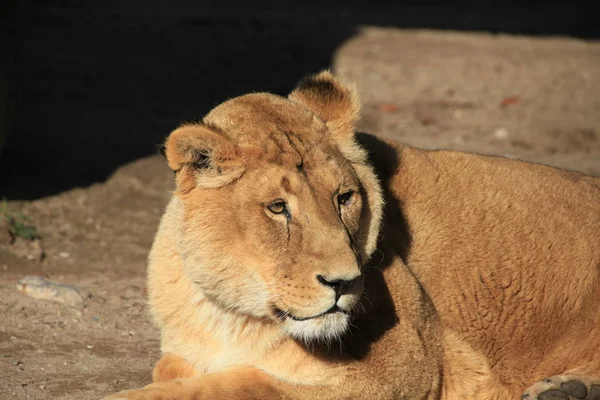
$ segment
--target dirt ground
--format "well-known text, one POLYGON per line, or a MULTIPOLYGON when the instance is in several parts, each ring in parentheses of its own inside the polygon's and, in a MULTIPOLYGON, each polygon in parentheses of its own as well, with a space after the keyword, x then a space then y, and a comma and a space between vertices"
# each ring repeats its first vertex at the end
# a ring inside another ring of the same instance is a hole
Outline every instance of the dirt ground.
MULTIPOLYGON (((38 229, 46 255, 41 262, 14 255, 5 240, 0 246, 0 399, 97 399, 111 392, 149 383, 151 370, 160 353, 158 332, 151 323, 145 304, 145 261, 162 211, 169 197, 173 177, 160 155, 137 159, 120 167, 105 181, 29 200, 8 200, 9 209, 27 215, 38 229), (30 274, 43 274, 56 281, 72 284, 92 293, 82 306, 71 306, 27 297, 16 290, 16 280, 30 274)), ((331 62, 337 72, 356 81, 364 101, 364 116, 359 129, 395 138, 425 148, 452 148, 519 158, 600 175, 600 42, 561 38, 539 38, 433 31, 408 31, 389 28, 365 27, 335 49, 331 62)))

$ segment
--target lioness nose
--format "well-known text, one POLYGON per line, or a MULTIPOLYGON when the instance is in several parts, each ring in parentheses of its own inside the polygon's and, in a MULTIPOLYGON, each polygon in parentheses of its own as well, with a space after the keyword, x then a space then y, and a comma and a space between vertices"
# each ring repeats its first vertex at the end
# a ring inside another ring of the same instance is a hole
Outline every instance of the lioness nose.
POLYGON ((336 299, 346 292, 359 277, 354 278, 349 280, 343 279, 327 279, 321 275, 317 275, 317 280, 322 284, 329 287, 333 288, 336 294, 336 299))

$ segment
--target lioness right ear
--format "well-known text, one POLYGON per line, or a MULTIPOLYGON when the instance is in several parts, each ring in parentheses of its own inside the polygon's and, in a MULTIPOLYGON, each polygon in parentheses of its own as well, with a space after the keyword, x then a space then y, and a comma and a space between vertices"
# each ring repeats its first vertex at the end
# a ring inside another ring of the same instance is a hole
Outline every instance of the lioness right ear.
POLYGON ((243 172, 243 164, 234 144, 225 136, 202 124, 191 124, 182 126, 171 133, 165 142, 165 154, 169 167, 177 173, 176 181, 180 191, 186 192, 197 186, 207 188, 213 188, 222 186, 238 178, 243 172))
POLYGON ((360 115, 360 103, 356 89, 353 84, 343 82, 328 71, 323 71, 315 75, 303 79, 289 95, 289 99, 303 105, 324 121, 332 135, 339 142, 344 144, 354 140, 355 127, 360 115))

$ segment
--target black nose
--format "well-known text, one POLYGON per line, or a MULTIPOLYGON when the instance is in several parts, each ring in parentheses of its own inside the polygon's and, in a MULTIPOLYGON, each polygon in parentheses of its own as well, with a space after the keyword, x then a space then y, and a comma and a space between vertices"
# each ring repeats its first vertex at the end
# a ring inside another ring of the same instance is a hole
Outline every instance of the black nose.
POLYGON ((350 280, 338 279, 328 280, 321 275, 317 275, 317 280, 322 284, 329 287, 333 288, 336 294, 336 298, 338 298, 347 291, 358 278, 358 277, 350 280))

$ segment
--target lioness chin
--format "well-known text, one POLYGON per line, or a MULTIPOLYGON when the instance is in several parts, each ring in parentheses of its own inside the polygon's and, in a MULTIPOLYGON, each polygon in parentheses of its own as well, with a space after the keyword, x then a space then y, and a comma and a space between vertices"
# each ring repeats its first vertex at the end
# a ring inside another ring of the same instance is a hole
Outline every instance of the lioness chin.
POLYGON ((424 151, 354 131, 360 108, 355 90, 327 72, 304 79, 287 98, 265 93, 244 95, 217 106, 198 124, 185 125, 172 132, 165 144, 165 156, 178 184, 160 225, 149 259, 149 304, 162 334, 163 357, 154 369, 154 384, 113 395, 109 399, 505 399, 526 398, 600 399, 600 245, 600 179, 525 162, 450 151, 424 151))

